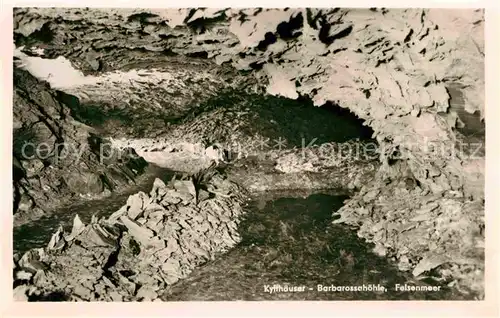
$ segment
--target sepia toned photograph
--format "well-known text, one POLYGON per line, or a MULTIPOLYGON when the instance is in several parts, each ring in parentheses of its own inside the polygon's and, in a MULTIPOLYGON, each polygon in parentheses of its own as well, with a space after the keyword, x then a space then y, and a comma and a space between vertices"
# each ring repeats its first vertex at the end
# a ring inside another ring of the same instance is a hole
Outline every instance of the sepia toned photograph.
POLYGON ((12 155, 13 253, 13 293, 15 302, 107 302, 248 301, 434 300, 481 301, 485 299, 485 9, 391 8, 121 8, 19 7, 13 9, 13 92, 12 155))

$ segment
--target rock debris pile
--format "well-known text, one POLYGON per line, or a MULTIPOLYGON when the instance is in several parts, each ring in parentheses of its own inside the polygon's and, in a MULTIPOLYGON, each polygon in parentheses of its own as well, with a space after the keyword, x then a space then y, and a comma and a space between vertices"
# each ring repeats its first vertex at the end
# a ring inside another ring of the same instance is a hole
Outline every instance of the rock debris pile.
POLYGON ((106 219, 94 217, 86 226, 76 214, 70 234, 60 227, 45 248, 32 249, 15 261, 15 294, 17 299, 32 300, 62 299, 80 301, 141 301, 158 299, 159 291, 185 277, 197 266, 228 250, 240 241, 237 229, 246 195, 243 190, 216 170, 211 168, 191 176, 178 179, 174 177, 167 185, 159 179, 155 180, 152 191, 148 194, 141 192, 129 197, 127 204, 106 219))
POLYGON ((441 282, 445 282, 465 294, 474 294, 481 299, 484 295, 484 216, 475 212, 484 208, 483 203, 464 196, 459 191, 443 191, 436 193, 422 187, 404 164, 398 163, 389 171, 379 170, 371 181, 336 212, 341 217, 333 222, 350 224, 359 227, 358 235, 375 244, 375 252, 380 255, 390 257, 398 263, 399 269, 412 272, 417 278, 424 278, 431 273, 441 282))

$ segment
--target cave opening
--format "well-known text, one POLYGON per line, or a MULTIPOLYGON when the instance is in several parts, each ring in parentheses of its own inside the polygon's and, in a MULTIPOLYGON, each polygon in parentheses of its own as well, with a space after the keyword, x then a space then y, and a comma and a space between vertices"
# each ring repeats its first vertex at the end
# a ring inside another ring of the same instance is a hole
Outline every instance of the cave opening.
POLYGON ((294 146, 301 146, 310 142, 315 139, 317 144, 329 142, 345 142, 352 139, 357 139, 366 140, 371 139, 373 132, 371 128, 363 125, 363 121, 347 109, 343 108, 336 104, 329 102, 319 107, 314 105, 311 99, 302 96, 295 100, 288 99, 283 97, 267 96, 262 99, 262 105, 255 104, 259 118, 263 121, 263 134, 271 138, 277 135, 282 135, 286 139, 294 146), (274 127, 266 125, 266 121, 274 124, 274 127))
POLYGON ((329 143, 341 143, 353 140, 376 142, 373 138, 373 130, 348 109, 333 102, 328 102, 321 106, 315 106, 310 98, 302 95, 295 99, 266 94, 250 93, 235 89, 225 89, 201 101, 194 101, 185 105, 182 109, 173 107, 167 102, 160 100, 161 108, 148 109, 136 104, 112 103, 86 101, 82 104, 76 96, 57 90, 57 99, 68 107, 72 116, 79 121, 94 128, 105 137, 122 138, 157 138, 168 136, 173 131, 183 130, 187 135, 194 135, 207 144, 220 143, 224 144, 230 137, 239 134, 267 139, 271 142, 283 139, 285 148, 301 147, 329 143), (193 126, 201 126, 196 123, 206 121, 211 123, 191 130, 193 126))
POLYGON ((186 111, 173 113, 171 109, 165 108, 155 115, 147 110, 143 110, 132 107, 128 109, 117 105, 87 104, 83 105, 74 103, 69 104, 74 117, 95 128, 100 128, 109 133, 120 133, 120 128, 129 132, 130 137, 140 138, 157 135, 171 126, 186 125, 201 118, 211 116, 215 120, 230 123, 239 119, 246 121, 241 129, 249 133, 258 133, 268 138, 284 138, 293 146, 301 146, 304 142, 309 143, 312 139, 317 139, 316 143, 335 142, 344 142, 352 139, 367 140, 372 140, 373 131, 370 127, 364 125, 364 121, 348 110, 334 103, 329 102, 319 107, 313 105, 313 101, 306 97, 300 97, 295 100, 277 96, 253 94, 243 94, 238 91, 226 91, 201 102, 186 106, 186 111), (250 112, 246 118, 238 118, 238 112, 250 112), (213 112, 221 111, 221 117, 214 116, 213 112))
POLYGON ((334 103, 329 102, 319 107, 313 105, 313 101, 309 97, 301 96, 295 100, 279 96, 255 94, 243 94, 238 91, 228 91, 217 95, 205 101, 183 116, 175 121, 179 124, 184 124, 190 121, 196 121, 198 117, 202 117, 219 109, 224 109, 222 121, 238 121, 233 117, 236 112, 250 112, 249 116, 243 119, 245 125, 240 126, 242 130, 250 134, 257 134, 270 139, 281 138, 286 139, 290 147, 299 147, 309 143, 314 140, 317 145, 328 142, 335 142, 339 143, 354 139, 365 140, 371 140, 374 131, 369 127, 364 125, 364 121, 348 110, 334 103))

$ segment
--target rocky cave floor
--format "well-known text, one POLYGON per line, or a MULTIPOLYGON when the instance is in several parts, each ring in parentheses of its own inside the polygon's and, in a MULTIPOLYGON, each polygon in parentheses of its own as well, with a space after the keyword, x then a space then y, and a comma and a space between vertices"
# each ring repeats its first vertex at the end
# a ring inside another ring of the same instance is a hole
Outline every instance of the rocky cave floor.
POLYGON ((483 81, 475 63, 480 64, 482 43, 476 43, 483 14, 475 9, 450 21, 429 9, 274 9, 214 10, 208 9, 150 10, 51 8, 20 8, 15 10, 13 173, 14 233, 14 293, 16 300, 37 301, 306 300, 475 300, 484 298, 484 126, 480 93, 483 81), (385 285, 386 291, 317 291, 318 284, 342 286, 385 285), (439 286, 440 290, 431 292, 395 290, 395 285, 439 286), (306 286, 303 292, 269 292, 267 286, 306 286), (421 146, 430 142, 443 151, 425 152, 421 146), (457 153, 458 144, 470 146, 457 153), (469 70, 461 61, 468 58, 469 70), (427 79, 430 68, 436 74, 427 79))

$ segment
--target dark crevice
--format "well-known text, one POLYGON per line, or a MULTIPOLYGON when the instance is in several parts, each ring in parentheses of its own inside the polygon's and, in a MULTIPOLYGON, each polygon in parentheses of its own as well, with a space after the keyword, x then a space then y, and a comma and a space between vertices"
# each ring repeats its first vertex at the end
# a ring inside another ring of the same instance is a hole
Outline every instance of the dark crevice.
POLYGON ((331 52, 334 54, 339 53, 339 52, 347 50, 347 48, 337 48, 339 49, 335 49, 335 50, 331 52))
POLYGON ((215 39, 207 39, 202 42, 204 44, 216 44, 220 43, 220 41, 215 39))
POLYGON ((178 54, 170 49, 164 49, 162 52, 163 55, 168 56, 178 56, 178 54))
POLYGON ((263 11, 263 8, 257 8, 254 13, 253 16, 257 16, 259 14, 263 11))
POLYGON ((196 8, 191 8, 183 21, 184 24, 188 23, 186 22, 188 21, 192 18, 198 9, 196 8))
POLYGON ((127 19, 128 22, 138 21, 139 22, 142 24, 142 23, 146 23, 149 18, 153 18, 158 17, 158 15, 146 12, 140 12, 142 13, 138 13, 130 15, 127 19))
POLYGON ((408 33, 404 39, 404 43, 406 43, 410 40, 412 35, 414 31, 413 29, 410 29, 409 33, 408 33))
POLYGON ((204 51, 200 51, 198 52, 194 52, 186 53, 185 55, 188 57, 192 58, 196 58, 207 59, 208 57, 208 52, 204 51))
POLYGON ((109 256, 106 262, 102 268, 103 272, 103 275, 110 279, 110 280, 116 284, 117 283, 113 276, 111 269, 116 264, 118 260, 118 256, 121 250, 121 245, 120 243, 123 236, 123 231, 125 231, 121 228, 117 228, 118 232, 117 244, 116 250, 113 251, 109 256))
POLYGON ((288 40, 293 39, 301 35, 303 33, 299 32, 293 32, 295 31, 302 28, 304 20, 301 12, 298 12, 300 13, 293 17, 287 22, 281 22, 277 27, 277 32, 281 39, 288 40))
POLYGON ((392 55, 390 58, 386 59, 377 60, 377 62, 375 66, 376 67, 380 66, 381 64, 385 64, 389 62, 393 59, 392 55))
POLYGON ((382 38, 379 38, 375 40, 364 45, 365 48, 368 48, 373 46, 379 43, 384 40, 383 36, 382 38))
POLYGON ((317 23, 321 17, 322 17, 321 12, 315 13, 317 14, 313 16, 313 13, 311 9, 307 7, 306 12, 306 18, 308 25, 314 29, 317 29, 318 27, 317 23))
POLYGON ((371 93, 369 89, 364 89, 363 92, 364 93, 366 98, 369 99, 371 95, 371 93))
POLYGON ((14 39, 17 47, 22 46, 30 46, 39 43, 51 43, 54 39, 54 34, 50 26, 52 22, 45 22, 40 29, 32 33, 27 37, 23 35, 18 33, 14 33, 14 39))
POLYGON ((65 293, 62 291, 55 291, 57 292, 46 293, 48 294, 37 295, 33 294, 28 296, 28 301, 33 302, 41 301, 42 302, 47 302, 58 301, 56 302, 65 301, 69 301, 70 297, 65 293))
POLYGON ((363 140, 367 140, 372 139, 374 132, 371 127, 363 125, 365 121, 361 119, 353 113, 347 108, 342 107, 335 103, 329 101, 325 104, 320 107, 326 109, 329 113, 337 118, 341 119, 342 121, 348 125, 352 125, 352 127, 358 127, 359 138, 363 140))
POLYGON ((348 36, 351 32, 353 28, 352 25, 350 25, 341 31, 330 36, 330 32, 332 25, 328 23, 324 23, 321 28, 319 34, 319 38, 321 42, 327 44, 325 45, 329 45, 331 44, 337 39, 339 39, 348 36))
POLYGON ((106 190, 107 188, 109 191, 113 191, 114 190, 116 185, 110 181, 110 180, 105 174, 101 174, 100 177, 100 179, 106 190))
POLYGON ((402 154, 399 148, 399 146, 396 146, 393 150, 391 154, 389 156, 387 162, 389 166, 392 166, 398 162, 402 160, 402 154))
POLYGON ((149 37, 150 35, 150 33, 145 32, 145 31, 141 29, 136 31, 137 33, 140 37, 140 38, 145 37, 149 37))
POLYGON ((158 34, 158 37, 164 40, 173 39, 174 39, 178 37, 178 35, 170 34, 158 34))
POLYGON ((273 33, 269 32, 268 31, 265 35, 265 36, 264 40, 260 41, 257 47, 260 51, 265 51, 269 45, 276 43, 277 39, 277 38, 273 33))
POLYGON ((131 270, 120 270, 119 273, 123 276, 127 278, 131 277, 131 276, 135 275, 135 272, 131 270))
POLYGON ((129 241, 129 247, 131 250, 133 255, 136 256, 140 254, 141 250, 139 243, 138 243, 133 239, 131 238, 129 241))
POLYGON ((254 70, 261 70, 263 67, 265 63, 266 62, 252 62, 254 63, 250 63, 249 66, 254 70))
MULTIPOLYGON (((202 17, 189 22, 187 25, 192 31, 198 34, 203 34, 217 23, 225 21, 227 17, 225 13, 222 10, 221 14, 211 18, 206 18, 202 17)), ((191 10, 188 16, 184 21, 189 21, 189 20, 194 14, 198 9, 195 9, 191 10)))
POLYGON ((14 213, 18 210, 20 201, 21 199, 21 194, 19 188, 18 182, 20 181, 14 181, 13 188, 14 192, 13 205, 13 211, 14 213))

